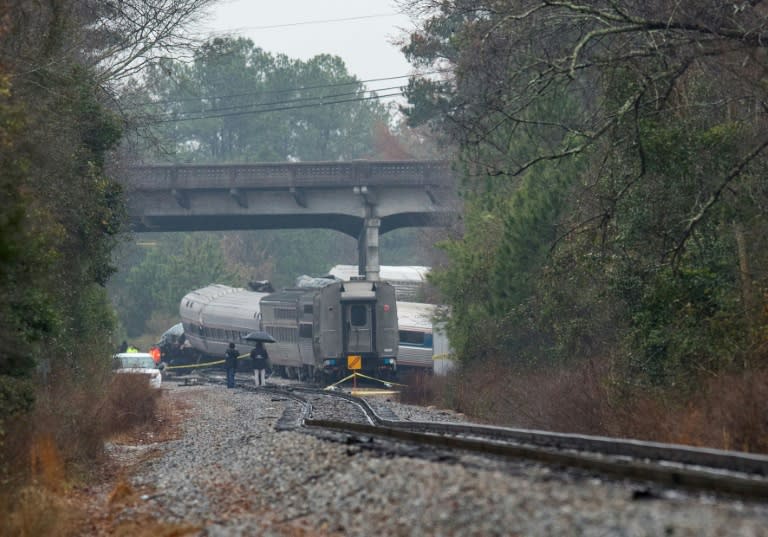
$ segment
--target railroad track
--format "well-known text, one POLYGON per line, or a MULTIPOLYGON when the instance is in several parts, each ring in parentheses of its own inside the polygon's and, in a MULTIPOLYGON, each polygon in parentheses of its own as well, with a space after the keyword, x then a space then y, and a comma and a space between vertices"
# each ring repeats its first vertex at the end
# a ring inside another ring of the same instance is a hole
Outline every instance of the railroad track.
POLYGON ((523 459, 549 465, 561 466, 620 479, 659 484, 672 489, 684 489, 755 500, 768 500, 768 457, 736 452, 604 437, 445 422, 426 422, 402 421, 382 416, 363 399, 341 392, 331 392, 303 387, 281 388, 270 388, 274 393, 299 401, 302 411, 278 424, 281 429, 305 427, 354 435, 360 435, 425 446, 440 450, 455 450, 508 459, 523 459), (338 400, 343 400, 343 416, 333 417, 339 410, 338 400), (326 406, 332 404, 335 408, 330 411, 326 406))
MULTIPOLYGON (((447 422, 400 421, 394 414, 374 409, 365 399, 340 391, 330 391, 301 385, 256 387, 250 382, 238 381, 238 387, 248 390, 259 390, 272 393, 273 397, 293 399, 297 404, 288 408, 276 425, 277 430, 293 430, 305 428, 310 431, 332 431, 350 438, 373 438, 414 445, 442 452, 467 452, 510 460, 527 460, 551 466, 560 466, 619 479, 658 484, 671 489, 682 489, 763 501, 768 500, 768 456, 736 452, 614 438, 447 422)), ((201 373, 207 382, 222 382, 215 374, 201 373)))

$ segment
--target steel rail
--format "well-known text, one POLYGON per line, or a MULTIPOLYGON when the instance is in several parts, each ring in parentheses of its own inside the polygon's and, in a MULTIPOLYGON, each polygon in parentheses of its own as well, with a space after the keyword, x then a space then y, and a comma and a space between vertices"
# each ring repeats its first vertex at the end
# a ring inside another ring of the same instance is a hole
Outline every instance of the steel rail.
POLYGON ((521 458, 549 464, 558 464, 622 478, 654 482, 672 487, 707 491, 756 499, 768 499, 768 457, 761 455, 618 438, 550 432, 546 431, 443 422, 409 422, 384 419, 363 399, 341 392, 330 392, 335 396, 358 402, 372 421, 371 425, 307 418, 303 421, 305 426, 347 431, 446 448, 471 451, 510 458, 521 458))
POLYGON ((415 431, 408 428, 379 425, 367 425, 327 420, 305 419, 305 426, 380 437, 448 449, 468 451, 509 458, 530 460, 550 465, 561 465, 623 479, 630 479, 643 482, 654 482, 670 487, 737 496, 742 498, 768 500, 768 479, 728 472, 715 468, 695 467, 672 465, 666 461, 650 461, 591 453, 582 453, 547 447, 515 444, 496 441, 480 440, 415 431))
POLYGON ((299 403, 299 412, 278 422, 277 430, 297 429, 302 426, 377 437, 453 450, 466 451, 512 459, 524 459, 548 465, 560 465, 616 478, 655 483, 670 487, 726 495, 755 500, 768 500, 768 457, 736 452, 595 436, 558 433, 544 431, 444 422, 409 422, 384 419, 363 399, 343 392, 295 386, 288 387, 270 386, 258 389, 295 400, 299 403), (300 394, 340 398, 355 404, 364 412, 370 424, 311 418, 313 404, 300 394))
POLYGON ((608 437, 550 432, 548 431, 441 422, 407 422, 384 420, 378 422, 384 426, 413 430, 420 430, 439 434, 462 435, 472 435, 510 442, 516 442, 550 448, 592 452, 615 456, 621 456, 712 468, 761 476, 768 476, 768 457, 762 455, 672 444, 608 437))
POLYGON ((563 450, 571 450, 667 462, 737 472, 764 477, 768 476, 768 456, 756 454, 672 444, 602 436, 562 433, 531 429, 513 428, 453 422, 429 422, 390 420, 380 417, 365 400, 348 394, 338 393, 337 395, 352 401, 358 400, 375 424, 385 427, 427 432, 436 434, 473 436, 563 450))

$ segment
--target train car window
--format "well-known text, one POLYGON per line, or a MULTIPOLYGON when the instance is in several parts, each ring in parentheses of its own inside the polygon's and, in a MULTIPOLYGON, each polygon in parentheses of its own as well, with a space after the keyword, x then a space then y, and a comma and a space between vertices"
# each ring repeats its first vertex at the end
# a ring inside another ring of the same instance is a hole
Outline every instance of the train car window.
POLYGON ((306 314, 312 314, 313 312, 313 305, 311 304, 305 304, 303 307, 303 313, 306 314))
POLYGON ((350 311, 350 321, 353 326, 365 326, 367 322, 368 315, 367 314, 368 309, 366 305, 356 304, 351 306, 350 311))
POLYGON ((312 338, 313 330, 311 323, 301 323, 299 326, 299 338, 312 338))
POLYGON ((274 313, 275 319, 288 320, 296 319, 296 309, 275 308, 274 313))
POLYGON ((399 330, 399 337, 400 343, 408 344, 413 345, 425 345, 425 333, 416 331, 404 330, 399 330))
POLYGON ((270 326, 266 326, 265 330, 273 336, 277 341, 282 342, 298 342, 298 329, 294 327, 270 326))

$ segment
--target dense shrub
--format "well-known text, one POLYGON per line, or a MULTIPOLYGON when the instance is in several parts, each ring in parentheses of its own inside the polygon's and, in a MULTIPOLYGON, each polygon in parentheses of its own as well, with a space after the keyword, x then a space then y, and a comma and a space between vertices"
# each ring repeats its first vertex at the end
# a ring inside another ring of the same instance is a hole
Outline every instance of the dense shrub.
POLYGON ((605 435, 763 453, 768 453, 768 371, 764 369, 722 373, 697 383, 700 388, 693 393, 683 393, 660 388, 632 387, 617 381, 613 371, 604 364, 588 363, 577 367, 511 370, 502 363, 488 361, 471 368, 458 370, 445 377, 422 376, 402 393, 402 401, 439 405, 465 413, 471 420, 507 426, 586 434, 605 435))

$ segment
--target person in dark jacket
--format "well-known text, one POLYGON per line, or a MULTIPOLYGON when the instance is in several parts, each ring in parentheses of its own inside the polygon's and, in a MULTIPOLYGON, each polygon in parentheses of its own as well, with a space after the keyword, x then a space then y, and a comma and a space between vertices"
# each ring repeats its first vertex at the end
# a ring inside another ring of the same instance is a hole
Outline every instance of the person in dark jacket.
POLYGON ((253 362, 255 377, 255 383, 259 386, 265 384, 265 371, 267 368, 269 357, 263 342, 257 342, 255 346, 251 351, 250 356, 253 362))
POLYGON ((239 354, 235 347, 234 343, 230 341, 229 346, 226 352, 225 360, 227 379, 227 388, 235 388, 235 374, 237 367, 237 361, 239 354))

